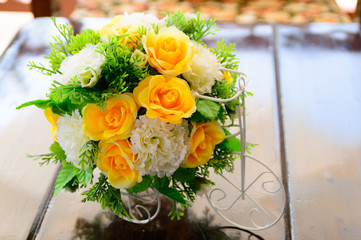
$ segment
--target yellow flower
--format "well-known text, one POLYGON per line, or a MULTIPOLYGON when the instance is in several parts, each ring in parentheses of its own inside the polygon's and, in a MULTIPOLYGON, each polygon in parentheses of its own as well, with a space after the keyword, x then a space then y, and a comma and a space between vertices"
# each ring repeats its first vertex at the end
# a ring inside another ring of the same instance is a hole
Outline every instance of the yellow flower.
POLYGON ((100 34, 103 39, 105 38, 106 39, 110 36, 116 36, 125 35, 127 34, 128 36, 122 38, 122 43, 123 43, 130 47, 135 48, 139 45, 140 41, 140 36, 138 30, 140 26, 127 24, 122 22, 123 18, 124 20, 124 15, 119 15, 114 17, 111 23, 106 25, 100 30, 100 34))
POLYGON ((94 104, 88 104, 84 107, 82 111, 83 117, 83 127, 84 133, 92 139, 96 141, 101 140, 110 140, 125 139, 130 137, 132 129, 134 128, 135 120, 137 116, 138 107, 135 102, 131 93, 125 93, 112 98, 105 102, 106 107, 103 111, 94 104))
POLYGON ((97 161, 97 165, 100 170, 107 173, 108 179, 110 184, 114 187, 120 189, 129 188, 135 185, 142 180, 141 176, 138 172, 134 171, 134 160, 136 159, 136 155, 133 154, 131 150, 131 143, 126 139, 124 140, 118 140, 114 142, 110 141, 100 141, 99 144, 100 152, 97 161))
POLYGON ((61 115, 55 114, 53 113, 51 109, 52 108, 48 108, 44 110, 44 113, 47 119, 52 125, 50 131, 53 135, 54 141, 58 140, 57 139, 56 135, 57 129, 57 121, 60 116, 61 115))
POLYGON ((161 74, 172 76, 176 76, 182 73, 189 68, 189 62, 193 57, 194 53, 194 49, 193 44, 190 40, 188 36, 181 31, 176 28, 175 26, 160 29, 158 35, 151 31, 148 31, 146 37, 143 37, 142 42, 148 56, 148 60, 150 65, 158 70, 161 74))
POLYGON ((146 115, 150 118, 158 118, 164 122, 169 123, 177 124, 181 122, 183 117, 184 118, 190 117, 196 109, 194 96, 185 80, 175 77, 166 77, 162 75, 157 75, 153 76, 149 76, 140 82, 133 92, 136 100, 139 105, 145 107, 147 110, 146 115))
POLYGON ((223 74, 222 78, 225 80, 227 80, 225 81, 229 83, 233 82, 233 78, 230 72, 225 71, 223 74))
POLYGON ((202 165, 208 162, 211 157, 214 150, 215 145, 221 143, 225 138, 224 132, 220 126, 217 122, 192 122, 193 127, 190 138, 191 138, 191 146, 188 152, 186 160, 182 165, 185 167, 192 168, 202 165))

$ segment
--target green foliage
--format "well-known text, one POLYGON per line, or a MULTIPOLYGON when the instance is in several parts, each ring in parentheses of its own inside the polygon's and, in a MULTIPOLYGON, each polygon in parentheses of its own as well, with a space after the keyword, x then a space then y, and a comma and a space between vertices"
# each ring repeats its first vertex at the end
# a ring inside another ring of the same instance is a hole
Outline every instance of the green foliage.
POLYGON ((81 193, 86 197, 81 202, 91 201, 100 203, 103 210, 107 208, 111 211, 115 213, 117 216, 121 217, 126 216, 129 220, 130 218, 128 214, 122 201, 120 190, 113 187, 109 184, 105 175, 101 174, 97 182, 88 190, 81 193))
POLYGON ((232 150, 234 152, 240 152, 241 150, 241 144, 240 140, 236 137, 231 137, 233 138, 229 138, 225 139, 222 143, 220 143, 221 146, 219 147, 224 148, 228 148, 232 150))
MULTIPOLYGON (((29 70, 38 69, 42 74, 46 75, 50 75, 55 74, 58 72, 53 69, 46 68, 42 63, 37 64, 33 61, 31 61, 26 65, 31 69, 29 70)), ((64 59, 62 58, 61 60, 57 60, 61 62, 64 59)))
POLYGON ((195 168, 187 168, 179 167, 173 174, 172 176, 174 180, 176 180, 180 182, 190 182, 195 180, 195 176, 196 170, 195 168))
POLYGON ((87 185, 93 177, 93 173, 92 169, 85 170, 81 169, 77 172, 77 178, 78 182, 83 186, 81 187, 86 187, 87 185))
POLYGON ((53 38, 54 42, 49 44, 51 44, 51 50, 49 54, 50 55, 44 58, 49 59, 49 62, 52 69, 56 72, 60 67, 60 65, 63 60, 66 57, 72 53, 70 51, 69 53, 68 45, 71 41, 72 36, 74 36, 74 32, 71 25, 65 24, 58 24, 57 25, 56 20, 53 16, 51 19, 52 19, 54 25, 60 34, 61 35, 53 36, 53 38))
POLYGON ((224 148, 222 148, 219 144, 215 146, 215 147, 212 158, 209 160, 207 164, 205 164, 205 167, 209 168, 213 168, 214 172, 217 174, 223 174, 223 170, 225 170, 229 172, 233 172, 233 163, 236 157, 236 156, 232 154, 232 149, 224 148))
POLYGON ((41 161, 39 163, 40 166, 49 164, 52 161, 53 164, 56 164, 60 162, 64 162, 66 160, 66 156, 64 151, 57 142, 55 142, 49 147, 50 153, 37 155, 32 155, 28 154, 27 157, 32 158, 35 160, 41 159, 41 161))
POLYGON ((39 164, 40 166, 47 165, 52 161, 53 164, 57 164, 59 161, 59 159, 55 158, 54 154, 50 153, 46 153, 48 154, 33 155, 27 154, 28 159, 29 158, 33 158, 35 160, 40 160, 39 164))
POLYGON ((172 221, 175 217, 178 221, 179 220, 184 216, 184 211, 186 207, 189 207, 189 205, 185 204, 178 204, 180 205, 180 209, 178 209, 177 204, 178 206, 177 202, 174 202, 174 204, 169 214, 168 215, 171 219, 172 221))
POLYGON ((97 162, 98 152, 99 152, 98 143, 95 141, 88 141, 88 142, 84 144, 84 146, 80 149, 80 153, 79 158, 80 158, 79 165, 83 169, 87 167, 88 166, 92 168, 95 168, 95 163, 97 162))
POLYGON ((188 120, 188 121, 193 122, 191 121, 196 122, 206 121, 207 119, 206 117, 201 114, 197 109, 188 120))
POLYGON ((58 142, 54 142, 50 147, 51 148, 49 148, 51 152, 54 156, 54 157, 62 162, 65 162, 66 160, 66 156, 65 152, 61 147, 58 142))
POLYGON ((212 120, 215 120, 217 117, 219 113, 221 106, 221 104, 220 103, 209 100, 203 99, 198 99, 196 103, 197 111, 202 114, 205 118, 212 120))
POLYGON ((48 99, 44 100, 37 100, 31 101, 24 103, 17 107, 15 108, 17 109, 21 109, 21 108, 34 105, 39 108, 44 109, 45 109, 51 106, 52 101, 48 99))
POLYGON ((140 81, 147 77, 149 75, 149 71, 147 68, 143 69, 138 66, 133 62, 131 61, 132 49, 121 42, 122 39, 110 38, 109 43, 103 43, 99 51, 104 54, 105 58, 105 63, 101 67, 104 78, 105 88, 107 89, 111 89, 111 92, 115 92, 118 94, 125 92, 132 92, 134 88, 138 85, 140 81))
POLYGON ((128 189, 128 192, 131 193, 136 193, 144 191, 148 189, 151 185, 153 181, 151 177, 148 175, 144 175, 146 176, 142 176, 142 182, 141 182, 134 186, 128 189))
POLYGON ((239 61, 234 53, 236 50, 234 42, 233 44, 231 43, 228 45, 224 43, 224 40, 222 40, 217 42, 217 46, 209 50, 215 54, 222 65, 226 68, 236 70, 238 67, 239 61))
POLYGON ((153 187, 155 188, 161 193, 166 196, 175 201, 180 203, 184 204, 188 203, 186 201, 179 192, 175 189, 169 186, 170 182, 169 178, 167 177, 160 178, 156 177, 154 178, 153 187))
POLYGON ((74 55, 75 54, 79 52, 82 49, 88 44, 97 45, 100 41, 100 34, 90 29, 85 29, 85 30, 81 32, 81 33, 74 36, 75 35, 71 35, 70 41, 68 42, 67 51, 74 55))
POLYGON ((71 181, 76 175, 77 174, 74 168, 75 168, 73 164, 68 162, 63 165, 58 175, 56 180, 54 192, 54 196, 56 196, 59 191, 65 187, 67 183, 71 181))
POLYGON ((196 16, 193 18, 187 18, 184 14, 179 11, 175 12, 177 13, 171 14, 167 14, 167 26, 174 26, 185 33, 192 40, 202 43, 201 39, 208 35, 214 35, 216 31, 214 28, 215 24, 215 19, 210 19, 204 20, 200 18, 200 13, 198 12, 196 16))
POLYGON ((75 35, 71 25, 65 24, 56 24, 56 18, 52 17, 53 24, 61 35, 53 36, 53 42, 49 44, 51 45, 51 50, 48 55, 44 58, 49 60, 50 68, 45 67, 42 63, 36 64, 32 61, 27 65, 31 70, 36 69, 40 70, 43 74, 48 75, 59 73, 59 69, 62 62, 67 56, 73 55, 77 53, 82 49, 88 44, 97 45, 100 41, 100 35, 99 33, 89 29, 83 30, 81 34, 75 35))

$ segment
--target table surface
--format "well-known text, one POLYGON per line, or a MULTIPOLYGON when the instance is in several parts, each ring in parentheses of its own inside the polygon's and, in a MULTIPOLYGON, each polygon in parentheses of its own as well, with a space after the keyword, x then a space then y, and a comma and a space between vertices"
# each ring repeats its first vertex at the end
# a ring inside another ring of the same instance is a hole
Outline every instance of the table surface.
MULTIPOLYGON (((251 78, 246 90, 254 92, 254 97, 247 98, 247 141, 258 144, 251 152, 275 172, 283 182, 286 192, 286 210, 279 222, 269 229, 258 231, 250 239, 262 238, 267 239, 361 239, 361 212, 358 207, 361 197, 361 44, 359 24, 322 24, 306 25, 250 25, 220 24, 218 34, 205 40, 211 47, 220 39, 236 44, 240 65, 239 70, 248 74, 251 78)), ((22 28, 0 59, 0 94, 1 98, 0 141, 0 239, 124 239, 227 239, 216 229, 231 225, 218 217, 204 197, 197 200, 180 221, 170 221, 167 216, 170 205, 164 199, 162 211, 157 219, 147 225, 138 225, 126 222, 102 211, 98 203, 81 203, 82 196, 78 193, 60 192, 56 197, 52 197, 52 190, 59 167, 53 165, 39 167, 37 162, 26 157, 26 153, 33 154, 47 153, 52 140, 48 123, 41 110, 31 107, 18 111, 14 108, 25 101, 43 98, 51 82, 37 71, 29 71, 26 65, 29 61, 46 63, 43 57, 49 50, 51 38, 57 32, 48 18, 38 18, 22 28)), ((77 33, 86 28, 98 28, 110 19, 82 19, 71 23, 77 33)), ((222 229, 231 239, 247 239, 251 235, 245 231, 222 229)), ((259 193, 256 198, 266 205, 274 204, 275 209, 279 208, 279 199, 271 199, 259 193)), ((233 213, 233 217, 241 221, 249 217, 240 204, 233 213)), ((236 182, 239 175, 237 171, 231 176, 236 182)), ((216 183, 226 188, 222 183, 216 177, 216 183)), ((59 19, 65 23, 69 20, 59 19)))

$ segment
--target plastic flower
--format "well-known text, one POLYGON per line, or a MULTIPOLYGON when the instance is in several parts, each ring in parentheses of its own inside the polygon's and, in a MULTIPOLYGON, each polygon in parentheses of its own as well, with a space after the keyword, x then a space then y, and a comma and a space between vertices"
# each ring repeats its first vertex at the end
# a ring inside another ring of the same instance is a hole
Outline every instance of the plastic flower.
POLYGON ((60 115, 56 114, 54 114, 51 109, 52 108, 48 108, 44 110, 44 113, 47 119, 52 125, 51 130, 50 128, 50 132, 54 135, 53 136, 55 142, 57 140, 56 136, 57 128, 57 123, 56 123, 60 115))
POLYGON ((150 118, 158 118, 164 122, 176 124, 181 122, 183 118, 189 118, 196 109, 194 97, 186 81, 182 79, 174 77, 166 77, 162 75, 156 75, 154 76, 149 76, 140 82, 133 92, 136 100, 139 105, 147 109, 146 115, 150 118))
POLYGON ((141 182, 142 178, 140 174, 134 170, 134 161, 136 157, 131 150, 131 145, 127 139, 123 140, 118 140, 114 142, 110 141, 99 141, 99 150, 100 148, 99 156, 97 160, 97 165, 99 169, 107 174, 109 182, 111 185, 118 189, 129 188, 135 185, 139 182, 141 182))
POLYGON ((193 127, 190 138, 191 138, 191 146, 187 154, 186 161, 182 165, 189 168, 193 168, 204 164, 208 162, 212 155, 215 145, 221 143, 225 138, 224 132, 220 126, 218 122, 212 121, 214 122, 192 122, 193 127))
POLYGON ((187 122, 183 120, 182 124, 167 124, 162 122, 158 119, 151 119, 144 115, 142 115, 136 122, 136 127, 133 131, 131 137, 132 147, 132 151, 138 155, 136 162, 136 169, 143 175, 148 174, 152 176, 157 175, 158 177, 171 176, 175 170, 179 167, 180 163, 184 161, 189 145, 187 122))
POLYGON ((99 109, 95 104, 88 104, 84 107, 82 111, 83 117, 83 127, 85 134, 95 141, 102 140, 110 140, 125 139, 129 137, 134 126, 135 120, 137 116, 138 107, 135 102, 131 93, 125 93, 112 98, 105 102, 106 106, 104 110, 99 109))
POLYGON ((143 27, 147 29, 152 29, 152 24, 161 25, 161 21, 153 15, 140 13, 134 13, 129 15, 126 13, 123 15, 118 15, 113 18, 111 23, 103 27, 100 32, 103 41, 107 41, 109 36, 114 36, 127 35, 122 38, 122 42, 127 45, 135 48, 140 43, 140 39, 139 30, 143 27))
POLYGON ((160 29, 157 35, 152 31, 148 31, 146 36, 143 36, 142 42, 145 50, 149 58, 148 59, 150 65, 155 68, 161 73, 165 75, 173 76, 177 76, 185 71, 189 68, 189 61, 193 58, 194 52, 193 43, 186 34, 176 28, 173 26, 160 29))
POLYGON ((91 87, 95 85, 99 79, 101 75, 101 71, 100 67, 106 59, 103 54, 96 52, 97 45, 87 44, 86 47, 81 50, 76 54, 68 57, 64 59, 60 66, 59 71, 63 74, 55 74, 54 76, 55 80, 63 84, 68 84, 69 80, 73 79, 77 76, 80 81, 82 87, 91 87))
POLYGON ((223 79, 228 83, 234 82, 232 81, 234 80, 230 72, 225 71, 222 76, 223 79))
MULTIPOLYGON (((57 141, 66 154, 66 161, 73 163, 76 167, 82 168, 79 164, 80 160, 79 156, 81 152, 81 148, 91 139, 84 135, 82 128, 83 123, 82 118, 78 110, 72 111, 72 115, 68 115, 60 116, 57 121, 57 131, 56 133, 57 141)), ((84 165, 84 169, 88 169, 88 166, 84 165)))
POLYGON ((145 68, 148 62, 148 56, 142 52, 140 50, 136 49, 131 56, 131 61, 135 63, 133 64, 136 65, 142 68, 145 68))
POLYGON ((222 66, 219 62, 216 56, 207 49, 207 48, 196 42, 193 42, 195 53, 190 63, 190 67, 187 71, 182 74, 185 79, 191 84, 193 90, 201 94, 206 93, 210 93, 213 86, 216 80, 222 80, 222 72, 221 70, 222 66))

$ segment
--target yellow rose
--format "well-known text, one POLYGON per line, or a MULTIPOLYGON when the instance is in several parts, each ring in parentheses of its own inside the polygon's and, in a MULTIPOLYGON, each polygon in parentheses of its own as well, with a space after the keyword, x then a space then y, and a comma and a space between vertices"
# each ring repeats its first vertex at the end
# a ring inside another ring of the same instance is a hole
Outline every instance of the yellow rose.
POLYGON ((162 75, 157 75, 153 76, 149 76, 140 82, 133 92, 136 100, 139 105, 145 107, 147 110, 146 115, 150 118, 158 118, 164 122, 169 123, 177 124, 181 122, 183 117, 184 118, 190 117, 196 109, 194 96, 185 80, 175 77, 166 77, 162 75))
POLYGON ((186 161, 182 164, 184 167, 193 168, 204 164, 208 162, 211 157, 214 150, 215 145, 221 143, 225 138, 224 132, 220 126, 217 122, 192 122, 193 127, 190 138, 191 138, 191 146, 187 154, 186 161))
POLYGON ((82 111, 83 117, 83 129, 84 133, 92 139, 96 141, 101 140, 110 140, 125 139, 130 137, 132 129, 134 128, 135 120, 137 116, 138 107, 135 102, 131 93, 125 93, 112 98, 105 102, 106 107, 103 111, 98 108, 95 104, 88 104, 84 107, 82 111))
POLYGON ((148 31, 146 37, 143 37, 142 42, 148 56, 148 60, 150 65, 158 70, 161 74, 172 76, 176 76, 180 74, 189 68, 189 62, 193 57, 194 53, 194 49, 193 44, 190 40, 188 36, 181 31, 176 28, 175 26, 160 29, 158 35, 151 31, 148 31))
POLYGON ((132 187, 142 180, 141 176, 138 172, 134 171, 134 161, 136 157, 131 150, 131 143, 126 139, 124 140, 118 140, 114 142, 108 141, 100 141, 99 146, 100 152, 97 161, 97 165, 100 170, 107 173, 108 179, 110 184, 114 187, 119 189, 128 188, 132 187))
POLYGON ((120 15, 118 15, 113 18, 111 23, 104 26, 100 31, 100 33, 101 37, 106 39, 110 36, 116 36, 125 35, 127 34, 128 36, 122 38, 122 43, 123 43, 130 47, 135 48, 139 45, 140 41, 140 36, 138 30, 140 26, 136 25, 127 24, 123 22, 124 16, 120 15))
POLYGON ((53 135, 54 141, 58 140, 57 139, 56 135, 57 129, 57 121, 60 115, 56 114, 53 113, 51 109, 52 108, 48 108, 44 110, 44 113, 47 119, 52 125, 50 131, 53 135))

